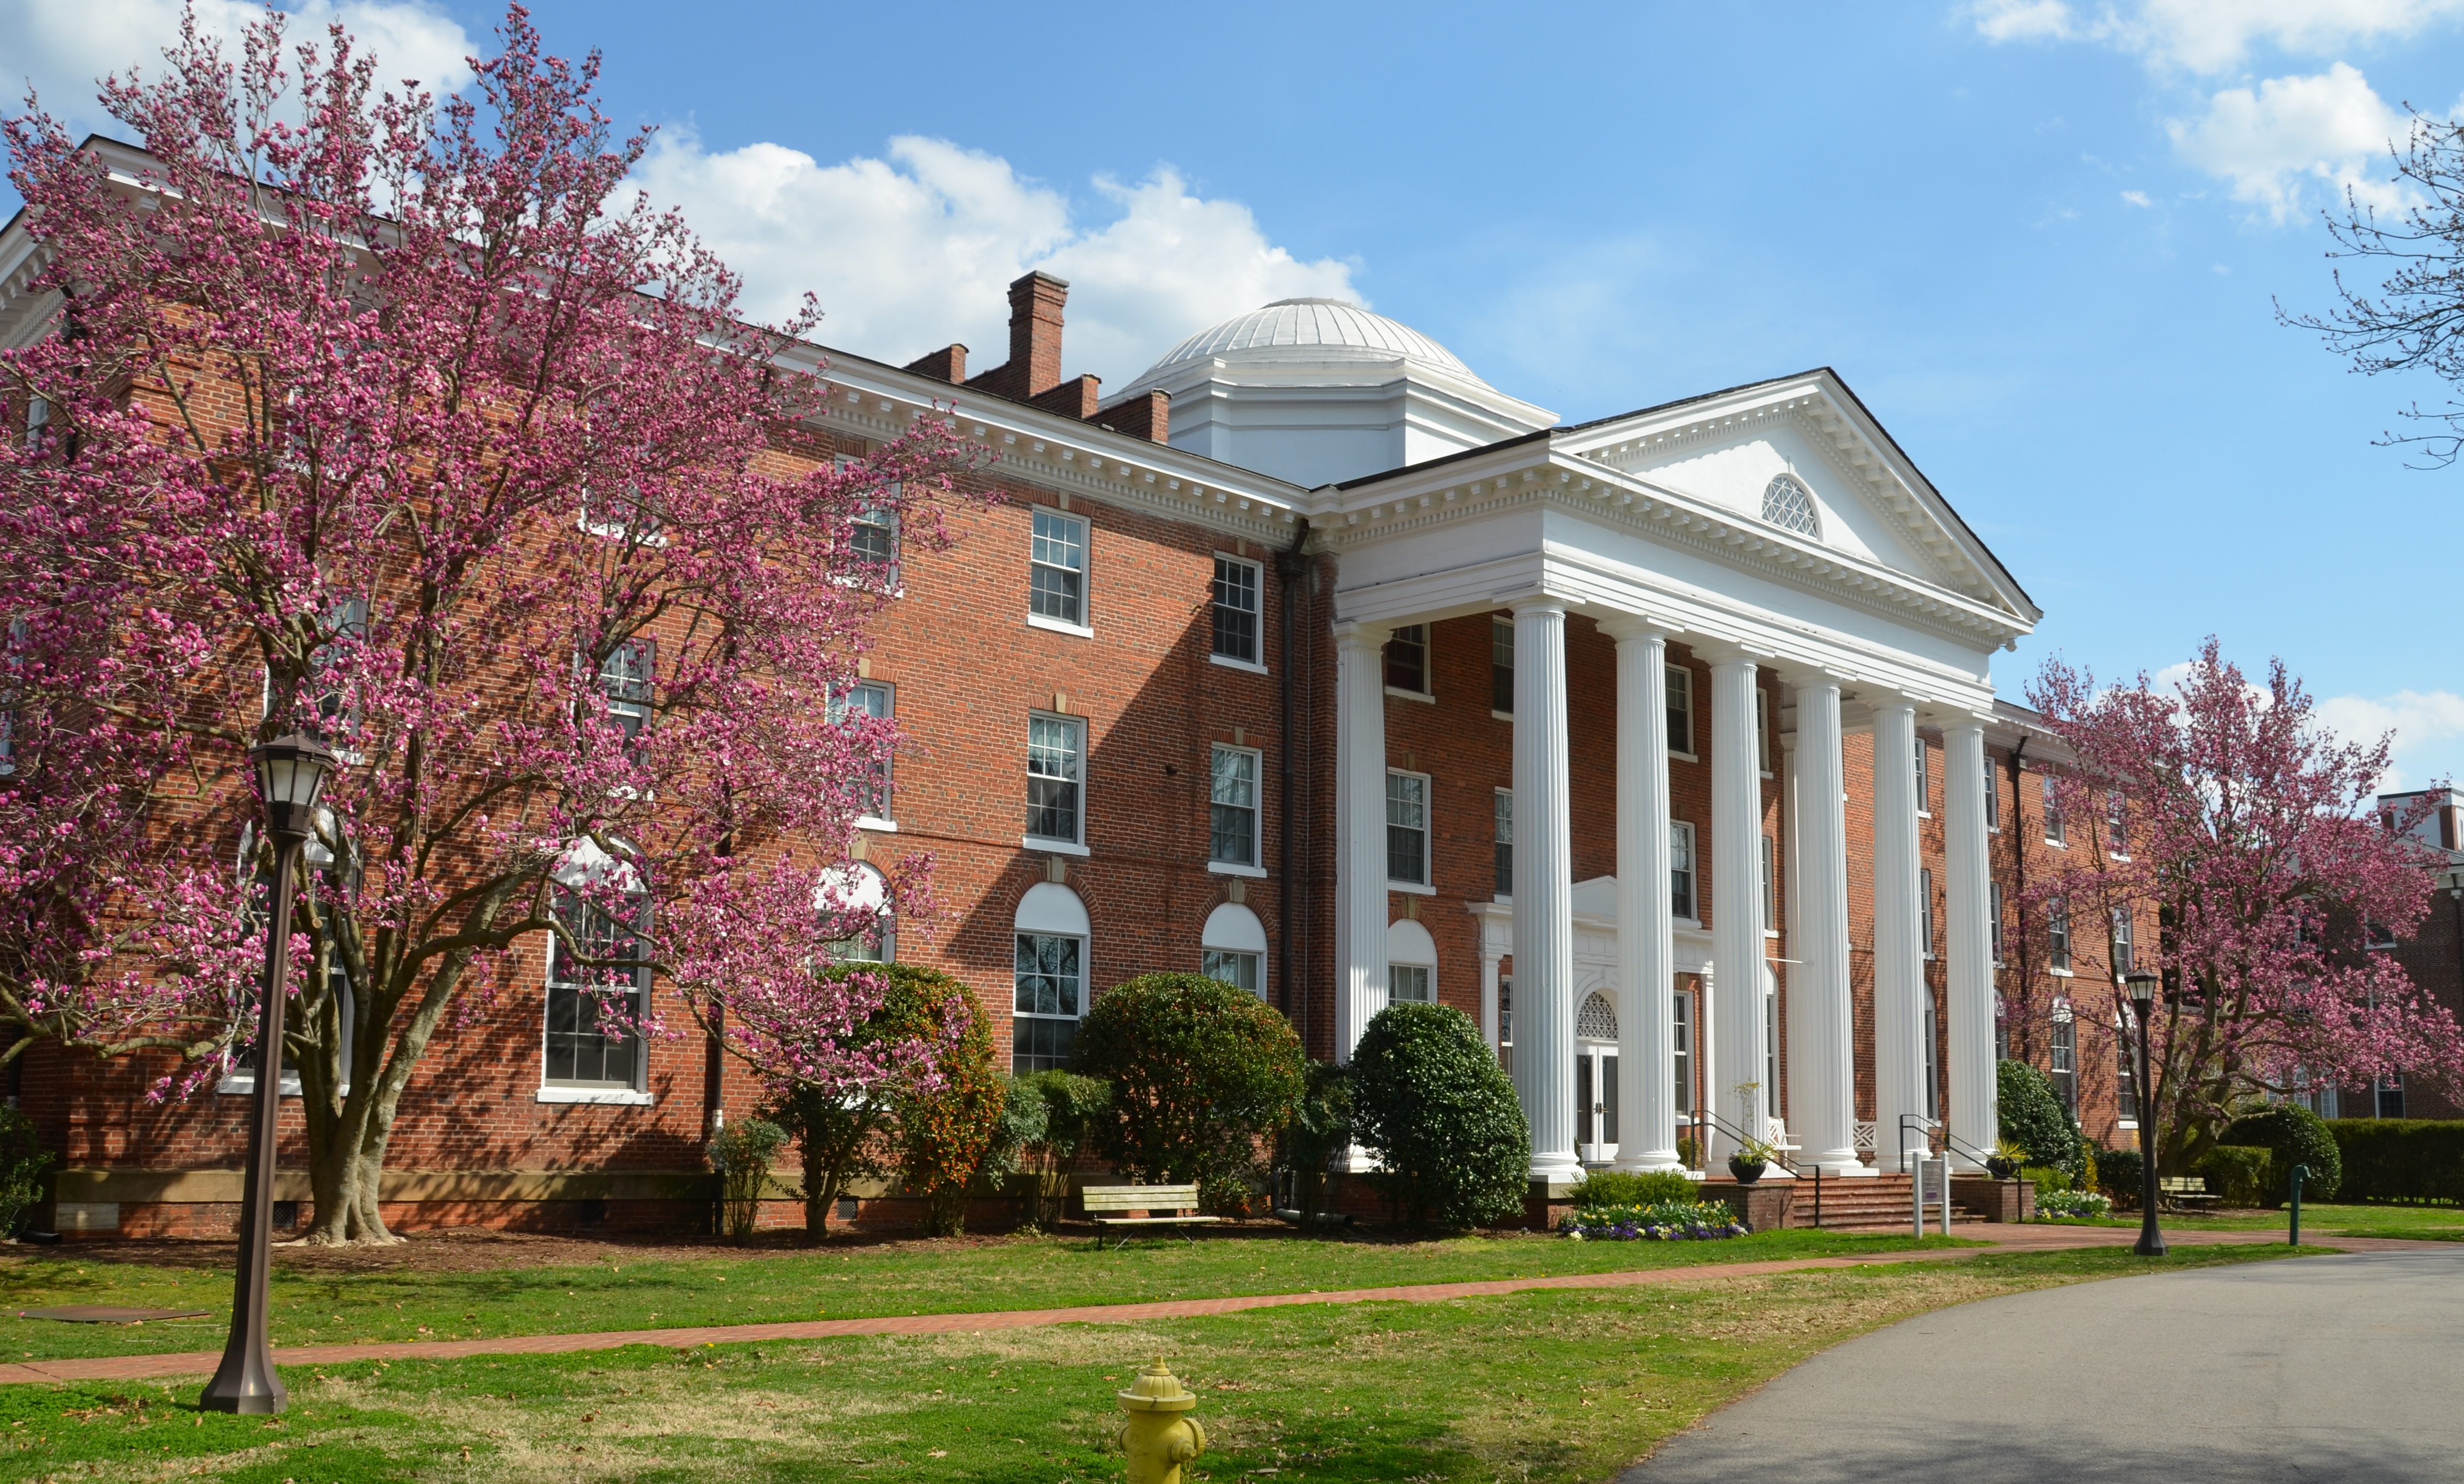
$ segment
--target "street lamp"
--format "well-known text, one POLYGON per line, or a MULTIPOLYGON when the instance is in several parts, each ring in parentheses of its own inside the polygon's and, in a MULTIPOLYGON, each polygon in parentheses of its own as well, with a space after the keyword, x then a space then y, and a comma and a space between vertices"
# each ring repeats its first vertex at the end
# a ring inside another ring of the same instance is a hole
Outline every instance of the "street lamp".
POLYGON ((2143 1230, 2134 1250, 2142 1256, 2163 1256, 2168 1251, 2158 1225, 2158 1175, 2154 1135, 2155 1106, 2150 1071, 2148 1022, 2158 982, 2157 976, 2142 971, 2124 976, 2137 1031, 2138 1048, 2137 1111, 2143 1168, 2143 1230))
POLYGON ((266 964, 254 1057, 254 1097, 246 1166, 232 1320, 222 1362, 200 1400, 204 1408, 252 1415, 280 1413, 288 1398, 271 1358, 269 1340, 270 1233, 295 862, 312 830, 321 787, 337 762, 333 754, 313 738, 295 733, 253 749, 250 755, 275 852, 275 876, 270 905, 266 964))

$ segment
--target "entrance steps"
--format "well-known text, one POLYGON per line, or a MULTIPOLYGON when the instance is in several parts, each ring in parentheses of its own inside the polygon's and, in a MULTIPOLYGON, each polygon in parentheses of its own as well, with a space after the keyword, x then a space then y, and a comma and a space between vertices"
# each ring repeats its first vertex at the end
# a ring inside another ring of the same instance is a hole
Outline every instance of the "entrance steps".
MULTIPOLYGON (((1820 1183, 1819 1224, 1824 1229, 1882 1229, 1908 1230, 1912 1220, 1913 1176, 1904 1172, 1887 1172, 1868 1177, 1824 1178, 1820 1183)), ((1817 1224, 1815 1181, 1808 1177, 1793 1181, 1786 1225, 1793 1228, 1812 1228, 1817 1224)), ((1984 1218, 1953 1206, 1953 1226, 1980 1221, 1984 1218)), ((1938 1208, 1927 1211, 1927 1229, 1938 1231, 1941 1217, 1938 1208)))

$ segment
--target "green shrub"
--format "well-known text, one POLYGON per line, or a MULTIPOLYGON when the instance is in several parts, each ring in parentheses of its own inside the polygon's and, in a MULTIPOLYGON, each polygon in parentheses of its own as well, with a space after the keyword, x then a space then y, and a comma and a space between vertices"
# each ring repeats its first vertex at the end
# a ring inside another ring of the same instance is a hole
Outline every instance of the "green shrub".
POLYGON ((1111 1082, 1110 1108, 1094 1122, 1095 1146, 1125 1176, 1151 1183, 1197 1182, 1209 1211, 1244 1211, 1263 1144, 1292 1119, 1306 1090, 1306 1057, 1291 1024, 1253 993, 1198 974, 1155 973, 1126 981, 1098 995, 1077 1036, 1073 1069, 1111 1082))
POLYGON ((2035 1182, 2039 1195, 2056 1192, 2066 1192, 2074 1189, 2074 1180, 2069 1172, 2056 1166, 2029 1165, 2022 1168, 2019 1178, 2035 1182))
POLYGON ((1700 1198, 1700 1187, 1685 1175, 1675 1171, 1636 1172, 1595 1169, 1577 1184, 1571 1195, 1574 1204, 1581 1207, 1641 1207, 1666 1202, 1694 1202, 1700 1198))
POLYGON ((1023 1171, 1034 1177, 1025 1224, 1030 1230, 1048 1227, 1059 1219, 1066 1204, 1071 1168, 1093 1120, 1110 1102, 1109 1082, 1055 1069, 1012 1078, 1006 1087, 1001 1122, 980 1170, 997 1178, 1023 1171))
POLYGON ((791 1135, 777 1124, 759 1118, 749 1118, 723 1125, 709 1143, 707 1153, 710 1164, 720 1178, 724 1233, 739 1244, 749 1242, 758 1223, 759 1208, 768 1178, 771 1161, 788 1143, 791 1135))
POLYGON ((40 1146, 33 1122, 19 1109, 0 1105, 0 1238, 14 1236, 44 1197, 42 1178, 55 1162, 56 1157, 40 1146))
MULTIPOLYGON (((2338 1145, 2343 1175, 2339 1193, 2347 1201, 2387 1203, 2464 1203, 2464 1121, 2350 1119, 2326 1123, 2338 1145)), ((2305 1197, 2313 1193, 2305 1180, 2305 1197)))
POLYGON ((1292 1120, 1280 1134, 1276 1165, 1289 1180, 1293 1209, 1300 1211, 1305 1230, 1315 1227, 1314 1217, 1331 1211, 1331 1173, 1335 1157, 1349 1148, 1353 1134, 1348 1067, 1311 1060, 1305 1071, 1305 1092, 1292 1120))
POLYGON ((1390 1194, 1406 1220, 1455 1228, 1494 1225, 1521 1215, 1529 1187, 1529 1133, 1512 1086, 1471 1018, 1451 1007, 1409 1001, 1392 1004, 1372 1019, 1353 1055, 1352 1088, 1355 1138, 1381 1165, 1390 1194))
POLYGON ((2306 1166, 2304 1198, 2323 1202, 2335 1199, 2342 1182, 2342 1161, 2337 1140, 2323 1119, 2297 1104, 2277 1104, 2234 1120, 2218 1137, 2218 1145, 2266 1147, 2275 1152, 2264 1204, 2272 1207, 2283 1204, 2289 1195, 2290 1169, 2296 1163, 2306 1166))
POLYGON ((935 1063, 939 1080, 928 1088, 908 1087, 895 1098, 893 1110, 900 1146, 900 1174, 906 1188, 926 1201, 920 1231, 930 1236, 957 1235, 963 1233, 970 1184, 997 1141, 1002 1120, 1006 1089, 983 1008, 972 991, 957 979, 919 968, 912 980, 926 1014, 944 1029, 957 1032, 935 1063))
POLYGON ((2138 1209, 2143 1191, 2144 1165, 2140 1151, 2134 1148, 2098 1148, 2094 1154, 2098 1191, 2109 1197, 2119 1208, 2138 1209))
POLYGON ((2074 1174, 2079 1173, 2082 1141, 2076 1124, 2047 1076, 2030 1063, 2005 1058, 1996 1067, 1999 1137, 2025 1148, 2030 1163, 2058 1167, 2074 1174))
POLYGON ((2228 1207, 2249 1208, 2274 1204, 2270 1199, 2273 1151, 2267 1148, 2221 1144, 2211 1149, 2198 1163, 2195 1172, 2205 1180, 2207 1191, 2217 1197, 2218 1204, 2228 1207))

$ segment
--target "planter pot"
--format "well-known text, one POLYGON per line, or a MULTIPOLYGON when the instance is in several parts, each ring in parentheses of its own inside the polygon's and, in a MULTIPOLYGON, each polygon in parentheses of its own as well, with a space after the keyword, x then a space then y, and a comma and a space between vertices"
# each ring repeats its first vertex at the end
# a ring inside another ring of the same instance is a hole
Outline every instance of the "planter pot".
POLYGON ((1986 1160, 1988 1172, 1995 1179, 2012 1179, 2018 1173, 2021 1167, 2017 1162, 1995 1157, 1986 1160))
POLYGON ((1748 1162, 1737 1156, 1731 1156, 1727 1163, 1731 1174, 1740 1185, 1751 1185, 1759 1181, 1768 1167, 1764 1162, 1748 1162))

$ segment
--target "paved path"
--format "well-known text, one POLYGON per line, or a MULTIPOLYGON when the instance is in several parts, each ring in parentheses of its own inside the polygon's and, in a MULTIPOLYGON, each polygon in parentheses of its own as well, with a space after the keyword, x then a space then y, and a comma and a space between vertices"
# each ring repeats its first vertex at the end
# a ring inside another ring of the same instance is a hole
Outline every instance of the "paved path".
MULTIPOLYGON (((1537 1290, 1591 1289, 1707 1281, 1724 1278, 1921 1260, 1957 1260, 1993 1250, 2048 1250, 2131 1245, 2136 1231, 2033 1225, 1973 1229, 1959 1233, 1995 1242, 1995 1247, 1888 1253, 1838 1257, 1709 1264, 1613 1273, 1061 1308, 524 1336, 459 1341, 308 1345, 279 1348, 275 1360, 284 1366, 586 1351, 643 1344, 680 1349, 714 1343, 896 1334, 969 1333, 1066 1323, 1124 1323, 1215 1315, 1281 1306, 1384 1301, 1428 1302, 1537 1290)), ((0 1383, 129 1380, 212 1373, 220 1359, 219 1351, 0 1363, 0 1383)), ((2198 1244, 2280 1241, 2279 1233, 2198 1233, 2175 1240, 2198 1244)), ((2333 1245, 2351 1249, 2441 1245, 2339 1237, 2333 1245)))
POLYGON ((2464 1245, 2423 1243, 2402 1248, 2345 1255, 2163 1274, 2003 1297, 1922 1315, 1820 1354, 1670 1442, 1618 1484, 1903 1484, 1906 1481, 2223 1484, 2402 1484, 2464 1477, 2464 1245))

